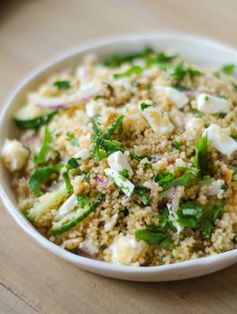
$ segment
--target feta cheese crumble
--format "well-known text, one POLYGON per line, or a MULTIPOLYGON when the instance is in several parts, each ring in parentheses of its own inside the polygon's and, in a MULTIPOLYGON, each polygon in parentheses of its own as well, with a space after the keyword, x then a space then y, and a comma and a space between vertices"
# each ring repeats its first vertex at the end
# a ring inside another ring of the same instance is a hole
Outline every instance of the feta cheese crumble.
POLYGON ((208 137, 208 141, 212 142, 213 146, 220 152, 223 154, 228 156, 229 158, 237 149, 237 143, 234 139, 227 135, 226 136, 226 132, 217 125, 216 124, 212 124, 204 131, 203 135, 206 135, 206 133, 208 137))
POLYGON ((29 156, 29 154, 28 150, 24 147, 22 143, 16 140, 12 140, 6 139, 2 151, 2 155, 3 161, 5 165, 9 170, 13 172, 22 169, 25 165, 29 156))
POLYGON ((107 160, 110 167, 111 168, 114 170, 118 171, 127 170, 129 174, 129 178, 130 177, 133 175, 133 171, 127 159, 123 153, 119 151, 115 152, 110 155, 109 156, 107 160))
POLYGON ((158 86, 154 88, 156 89, 154 90, 158 91, 163 92, 168 98, 172 100, 172 101, 176 106, 176 107, 180 109, 184 107, 189 101, 188 97, 182 92, 181 92, 176 89, 172 87, 164 86, 158 86))
POLYGON ((117 171, 113 169, 107 168, 104 170, 106 174, 125 194, 129 197, 130 197, 134 189, 134 185, 131 181, 127 179, 123 176, 117 171))
POLYGON ((198 95, 197 100, 197 109, 202 112, 209 113, 228 113, 231 109, 232 105, 231 102, 225 99, 207 94, 205 93, 201 93, 203 94, 198 95))

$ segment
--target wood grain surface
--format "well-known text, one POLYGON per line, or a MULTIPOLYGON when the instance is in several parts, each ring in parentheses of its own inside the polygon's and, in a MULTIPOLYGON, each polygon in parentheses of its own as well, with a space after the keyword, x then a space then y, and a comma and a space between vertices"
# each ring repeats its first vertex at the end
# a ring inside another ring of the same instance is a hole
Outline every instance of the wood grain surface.
MULTIPOLYGON (((165 283, 137 283, 108 279, 83 271, 63 261, 42 249, 21 230, 1 205, 0 214, 0 313, 84 313, 88 314, 99 313, 188 313, 237 313, 237 265, 211 275, 186 281, 165 283)), ((87 40, 131 32, 158 31, 169 30, 190 32, 201 35, 210 36, 228 43, 237 46, 236 23, 237 1, 233 0, 116 0, 14 0, 0 1, 0 104, 8 96, 15 84, 33 68, 59 52, 87 40)))

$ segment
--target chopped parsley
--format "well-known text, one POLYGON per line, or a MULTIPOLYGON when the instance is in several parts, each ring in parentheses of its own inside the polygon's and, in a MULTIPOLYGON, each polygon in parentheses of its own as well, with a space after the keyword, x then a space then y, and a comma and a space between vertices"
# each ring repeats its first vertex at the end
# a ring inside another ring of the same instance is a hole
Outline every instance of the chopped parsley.
POLYGON ((190 228, 194 230, 200 228, 201 231, 204 237, 209 237, 214 227, 215 220, 219 218, 223 211, 224 204, 224 200, 219 200, 213 205, 208 207, 204 207, 204 206, 194 202, 190 201, 183 203, 177 211, 178 221, 181 226, 190 228))
POLYGON ((125 54, 117 55, 110 57, 104 61, 104 64, 105 66, 113 68, 114 67, 118 67, 122 64, 126 62, 131 63, 136 59, 141 58, 147 58, 151 56, 154 52, 154 50, 150 47, 145 47, 142 51, 134 52, 125 54))
POLYGON ((135 184, 134 193, 137 194, 140 198, 141 205, 142 204, 146 206, 149 205, 151 201, 150 196, 151 189, 143 185, 137 184, 136 186, 135 184))
POLYGON ((126 178, 127 180, 129 177, 129 171, 126 169, 121 169, 123 170, 119 171, 119 174, 126 178))
POLYGON ((224 119, 225 118, 227 114, 225 113, 224 113, 220 112, 222 113, 218 113, 215 115, 221 119, 224 119))
POLYGON ((101 160, 105 158, 112 153, 118 151, 124 151, 124 149, 119 141, 110 139, 121 130, 122 125, 124 116, 122 115, 121 115, 113 122, 110 128, 108 128, 107 132, 103 132, 100 127, 99 123, 95 120, 93 120, 93 128, 95 135, 94 140, 94 144, 92 148, 91 153, 92 157, 97 160, 101 160))
POLYGON ((158 213, 159 223, 160 221, 160 226, 163 230, 168 231, 166 230, 171 230, 176 231, 176 229, 173 224, 170 220, 169 218, 170 214, 168 209, 167 206, 166 206, 161 213, 158 213))
POLYGON ((140 107, 142 111, 152 106, 152 104, 148 104, 144 102, 143 101, 140 105, 140 107))
POLYGON ((181 81, 187 76, 189 76, 192 80, 194 77, 198 77, 203 75, 203 73, 197 69, 182 61, 180 63, 167 67, 166 72, 167 70, 167 74, 171 77, 170 78, 176 82, 180 82, 181 81))
POLYGON ((58 81, 55 81, 53 84, 53 86, 58 87, 56 88, 61 89, 63 90, 71 88, 71 86, 70 81, 66 80, 62 80, 58 81))
POLYGON ((76 138, 74 134, 68 131, 66 134, 66 140, 73 146, 79 146, 78 140, 76 138))
POLYGON ((135 65, 131 67, 126 71, 121 73, 117 73, 113 75, 114 80, 115 79, 119 79, 124 77, 128 77, 132 75, 132 74, 136 74, 138 75, 142 73, 143 72, 143 68, 137 65, 135 65))
POLYGON ((207 174, 208 170, 208 158, 207 154, 208 144, 208 140, 207 133, 206 135, 199 139, 196 144, 194 160, 193 159, 194 165, 195 167, 200 170, 201 175, 203 175, 207 174))
POLYGON ((45 183, 51 179, 52 175, 57 174, 60 170, 62 167, 62 165, 61 164, 57 164, 53 166, 47 166, 40 168, 35 169, 32 175, 30 176, 29 183, 30 188, 36 196, 38 196, 42 195, 41 186, 42 183, 45 183))
POLYGON ((228 75, 230 75, 234 74, 235 70, 235 65, 233 64, 226 64, 228 65, 224 65, 221 69, 222 72, 228 75))
POLYGON ((166 235, 163 231, 158 229, 156 230, 152 230, 148 228, 146 229, 136 230, 135 235, 136 240, 141 240, 151 245, 158 245, 169 246, 171 243, 172 245, 172 240, 170 236, 166 235))
POLYGON ((157 52, 155 55, 147 60, 146 63, 148 66, 151 65, 156 64, 160 65, 170 63, 175 60, 178 56, 177 54, 173 55, 168 55, 163 52, 157 52))
POLYGON ((40 164, 44 164, 47 162, 47 158, 50 151, 52 151, 51 142, 52 142, 53 134, 48 128, 49 127, 45 127, 44 137, 42 146, 39 152, 39 153, 34 156, 34 160, 38 165, 40 164))
POLYGON ((66 170, 62 172, 62 176, 64 180, 66 187, 66 188, 69 193, 73 193, 73 186, 72 186, 69 174, 69 171, 66 170))
POLYGON ((179 150, 180 150, 181 146, 180 142, 176 140, 174 140, 172 144, 173 144, 173 148, 174 147, 179 150))
POLYGON ((160 185, 163 189, 163 191, 165 191, 171 189, 172 187, 181 185, 182 186, 188 186, 192 185, 197 182, 196 181, 198 177, 197 171, 195 169, 191 168, 187 168, 183 169, 185 171, 181 176, 174 178, 174 176, 171 172, 167 171, 163 171, 159 173, 154 177, 154 181, 160 185))

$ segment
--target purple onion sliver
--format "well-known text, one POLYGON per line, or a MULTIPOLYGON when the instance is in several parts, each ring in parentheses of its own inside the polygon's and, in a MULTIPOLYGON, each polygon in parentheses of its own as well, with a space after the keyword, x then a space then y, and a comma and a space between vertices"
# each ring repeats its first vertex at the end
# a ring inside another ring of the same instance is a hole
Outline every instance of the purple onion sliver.
POLYGON ((105 187, 107 186, 107 182, 98 177, 95 177, 94 180, 96 182, 102 186, 105 187))

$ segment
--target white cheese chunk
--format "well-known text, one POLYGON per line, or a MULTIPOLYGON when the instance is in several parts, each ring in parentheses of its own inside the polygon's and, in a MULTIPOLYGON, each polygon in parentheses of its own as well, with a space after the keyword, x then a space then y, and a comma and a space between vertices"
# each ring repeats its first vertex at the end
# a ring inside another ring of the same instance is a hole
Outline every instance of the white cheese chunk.
POLYGON ((61 219, 68 213, 72 210, 74 209, 74 207, 78 204, 77 197, 75 194, 72 194, 59 208, 57 213, 55 217, 56 220, 60 220, 61 219))
POLYGON ((231 109, 232 105, 231 102, 225 99, 218 97, 213 96, 205 93, 203 93, 198 96, 197 97, 197 109, 202 112, 209 113, 228 113, 231 109))
POLYGON ((81 251, 89 255, 89 256, 93 256, 97 254, 98 252, 98 247, 93 244, 87 237, 80 245, 80 247, 81 251))
POLYGON ((115 170, 120 171, 124 169, 128 171, 130 178, 133 174, 133 171, 127 159, 123 153, 119 151, 118 151, 116 152, 115 152, 110 155, 109 156, 107 160, 110 167, 111 168, 115 170))
POLYGON ((28 150, 24 147, 22 143, 16 140, 12 140, 6 139, 6 140, 2 149, 2 158, 5 165, 9 170, 13 172, 22 169, 25 165, 29 156, 29 154, 28 150))
POLYGON ((157 91, 160 91, 164 93, 168 98, 172 100, 172 101, 176 106, 176 107, 180 109, 184 107, 189 101, 188 97, 182 92, 181 92, 176 89, 172 87, 164 86, 158 86, 154 89, 157 91))
POLYGON ((120 235, 110 246, 109 248, 111 252, 111 259, 113 263, 120 264, 129 265, 135 262, 144 245, 140 242, 136 241, 134 237, 131 237, 120 235))
POLYGON ((234 139, 227 135, 226 135, 225 131, 215 124, 211 124, 204 132, 203 135, 207 134, 208 138, 208 141, 212 142, 213 145, 217 150, 223 154, 227 155, 229 157, 231 156, 233 152, 237 150, 237 143, 234 139))
POLYGON ((159 133, 163 134, 170 133, 173 131, 174 127, 169 118, 167 115, 162 115, 162 114, 159 109, 152 106, 142 110, 142 112, 145 118, 152 129, 155 133, 159 133))
POLYGON ((117 171, 113 169, 107 168, 104 170, 107 176, 112 180, 113 180, 116 185, 129 197, 130 197, 134 189, 134 187, 133 183, 121 175, 120 175, 118 171, 117 171))

